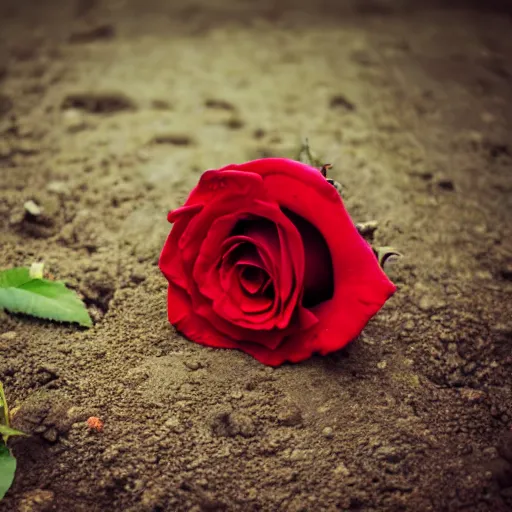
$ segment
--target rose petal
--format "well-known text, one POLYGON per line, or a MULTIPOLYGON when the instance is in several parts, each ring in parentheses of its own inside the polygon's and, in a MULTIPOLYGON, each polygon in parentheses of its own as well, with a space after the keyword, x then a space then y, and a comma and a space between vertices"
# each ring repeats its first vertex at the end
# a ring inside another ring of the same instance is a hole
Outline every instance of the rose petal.
POLYGON ((184 273, 182 261, 178 247, 179 240, 191 219, 201 211, 203 206, 198 204, 197 205, 181 207, 169 213, 168 217, 169 221, 175 223, 167 239, 160 256, 159 263, 159 267, 167 279, 177 285, 185 289, 187 288, 187 284, 184 273))
POLYGON ((238 220, 237 213, 220 217, 214 221, 201 246, 193 267, 192 276, 201 293, 206 297, 212 300, 217 296, 220 284, 220 278, 217 265, 222 255, 222 244, 229 235, 238 220))
POLYGON ((191 300, 186 291, 170 282, 168 286, 168 321, 175 326, 177 330, 181 332, 190 339, 203 344, 215 347, 230 348, 240 348, 240 343, 215 330, 207 321, 193 312, 191 300))
MULTIPOLYGON (((253 265, 260 266, 269 276, 271 280, 278 280, 279 274, 276 262, 272 259, 272 255, 268 251, 267 247, 259 241, 243 235, 239 235, 228 238, 223 245, 223 250, 228 249, 222 259, 228 258, 232 251, 239 249, 243 245, 248 246, 247 250, 239 257, 241 258, 232 264, 238 263, 242 264, 251 261, 253 265), (254 248, 254 252, 248 248, 250 247, 254 248), (231 244, 232 244, 231 248, 227 249, 231 244)), ((221 266, 220 271, 221 276, 225 267, 221 266)))
POLYGON ((221 278, 223 293, 220 293, 212 303, 212 308, 216 312, 224 319, 228 319, 240 327, 249 328, 253 328, 258 327, 258 330, 272 330, 275 324, 275 315, 278 308, 275 297, 259 296, 250 295, 243 288, 238 275, 238 269, 235 264, 226 268, 221 269, 221 278))
POLYGON ((241 172, 236 170, 230 171, 208 170, 202 174, 197 186, 193 189, 186 201, 186 206, 198 204, 206 205, 213 201, 221 203, 228 197, 243 198, 248 201, 253 198, 266 198, 266 193, 263 186, 263 182, 257 174, 241 172))
POLYGON ((219 297, 219 301, 227 303, 222 309, 226 307, 234 308, 232 315, 234 319, 238 318, 242 319, 247 318, 254 319, 254 323, 261 325, 261 329, 265 329, 264 325, 272 320, 272 316, 273 298, 262 296, 251 296, 242 288, 235 269, 234 268, 230 276, 232 280, 229 291, 223 294, 219 297))
POLYGON ((304 288, 303 305, 306 307, 312 307, 319 303, 332 298, 334 292, 333 269, 331 254, 325 240, 319 231, 311 224, 303 218, 290 211, 284 211, 297 228, 302 238, 304 246, 305 256, 304 288))

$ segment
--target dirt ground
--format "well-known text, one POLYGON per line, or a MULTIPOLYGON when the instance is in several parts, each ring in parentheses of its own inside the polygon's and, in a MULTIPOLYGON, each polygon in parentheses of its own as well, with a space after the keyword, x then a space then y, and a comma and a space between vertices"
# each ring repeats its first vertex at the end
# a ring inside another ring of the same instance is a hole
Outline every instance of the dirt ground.
POLYGON ((205 0, 167 2, 163 0, 0 1, 0 269, 44 260, 53 276, 63 280, 83 295, 96 324, 89 330, 0 313, 0 377, 12 406, 20 406, 14 425, 35 435, 12 441, 19 465, 14 486, 0 505, 1 511, 129 511, 444 511, 512 511, 512 226, 512 19, 504 3, 403 1, 205 0), (347 206, 355 221, 378 220, 377 244, 397 246, 406 256, 388 270, 399 290, 356 341, 339 353, 272 370, 240 352, 211 349, 186 341, 166 320, 166 283, 156 264, 168 230, 167 211, 181 204, 204 170, 263 156, 288 156, 304 135, 335 166, 334 177, 345 186, 347 206), (91 431, 84 421, 94 415, 105 421, 102 433, 91 431), (43 208, 35 220, 23 212, 27 199, 43 208))

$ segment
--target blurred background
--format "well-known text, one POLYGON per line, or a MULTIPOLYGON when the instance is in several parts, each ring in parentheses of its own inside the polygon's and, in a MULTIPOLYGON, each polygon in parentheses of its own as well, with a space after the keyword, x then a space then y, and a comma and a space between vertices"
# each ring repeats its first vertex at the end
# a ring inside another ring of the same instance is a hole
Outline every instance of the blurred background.
POLYGON ((18 424, 35 435, 14 445, 19 467, 14 486, 0 506, 5 511, 200 511, 204 510, 295 511, 512 511, 512 327, 509 310, 512 274, 511 204, 512 200, 512 19, 509 1, 330 0, 50 1, 0 0, 0 269, 44 260, 49 271, 81 293, 97 325, 91 331, 0 313, 0 378, 14 407, 19 407, 18 424), (335 164, 331 174, 346 189, 345 203, 355 222, 377 220, 376 244, 396 246, 405 256, 388 271, 399 291, 355 342, 338 354, 272 370, 237 352, 206 349, 179 336, 166 321, 166 286, 156 264, 168 230, 166 211, 181 205, 204 170, 256 158, 294 155, 305 136, 322 160, 335 164), (106 422, 102 434, 90 433, 84 422, 93 415, 106 422))

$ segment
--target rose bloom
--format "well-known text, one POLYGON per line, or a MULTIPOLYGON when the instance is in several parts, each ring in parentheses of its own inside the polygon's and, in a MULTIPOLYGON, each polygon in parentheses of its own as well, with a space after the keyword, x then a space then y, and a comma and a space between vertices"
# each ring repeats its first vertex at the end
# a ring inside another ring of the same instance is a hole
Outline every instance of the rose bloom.
POLYGON ((159 266, 168 281, 168 319, 177 329, 192 341, 214 347, 239 349, 268 365, 277 366, 286 361, 297 362, 308 358, 314 353, 326 354, 338 350, 357 337, 366 324, 396 290, 380 267, 371 247, 360 235, 345 209, 339 194, 317 169, 293 160, 278 158, 267 158, 205 172, 183 206, 169 213, 168 220, 174 224, 162 251, 159 266))

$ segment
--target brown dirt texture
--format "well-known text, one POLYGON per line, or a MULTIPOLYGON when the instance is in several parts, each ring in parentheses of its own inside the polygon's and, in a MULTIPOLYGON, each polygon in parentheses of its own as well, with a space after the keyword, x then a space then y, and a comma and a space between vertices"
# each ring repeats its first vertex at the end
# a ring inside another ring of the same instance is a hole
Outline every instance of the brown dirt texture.
POLYGON ((503 2, 437 2, 393 0, 189 0, 53 0, 49 1, 1 0, 0 11, 0 269, 43 260, 49 272, 82 295, 96 324, 91 330, 0 312, 0 377, 15 413, 14 425, 34 435, 11 442, 19 464, 14 485, 0 504, 1 512, 320 511, 438 511, 497 512, 512 510, 512 18, 503 2), (346 205, 355 221, 379 220, 376 243, 398 247, 405 256, 388 268, 399 290, 355 341, 339 353, 273 369, 238 351, 210 349, 186 340, 166 321, 166 283, 156 264, 169 228, 165 214, 182 203, 204 170, 264 156, 288 156, 303 136, 334 165, 332 177, 344 184, 346 205), (86 420, 95 415, 105 423, 101 433, 88 428, 86 420), (32 217, 23 207, 31 199, 42 213, 32 217))

